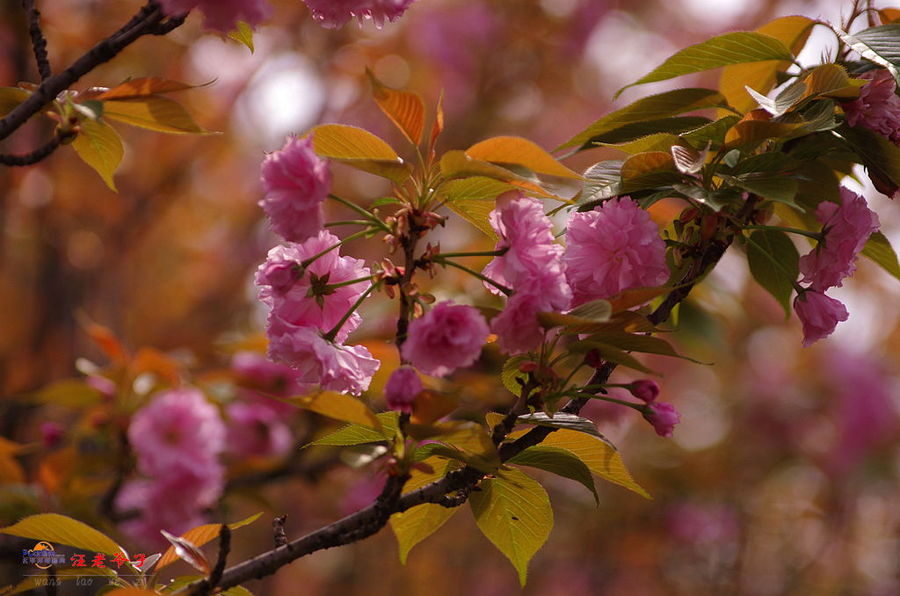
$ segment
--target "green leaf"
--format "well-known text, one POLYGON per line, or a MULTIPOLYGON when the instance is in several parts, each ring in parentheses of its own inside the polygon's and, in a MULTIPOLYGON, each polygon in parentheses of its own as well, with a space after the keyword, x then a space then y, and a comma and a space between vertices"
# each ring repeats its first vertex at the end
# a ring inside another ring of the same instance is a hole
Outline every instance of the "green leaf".
POLYGON ((754 230, 748 239, 747 252, 749 267, 754 279, 774 297, 784 307, 786 318, 791 315, 790 297, 794 288, 793 283, 799 274, 799 254, 794 244, 785 233, 775 230, 754 230))
POLYGON ((218 593, 222 596, 255 596, 249 590, 242 586, 235 586, 226 590, 218 593))
POLYGON ((607 145, 625 143, 651 135, 663 133, 680 133, 692 130, 706 125, 711 122, 709 118, 697 116, 682 116, 631 123, 602 134, 592 139, 592 143, 607 145))
POLYGON ((703 148, 710 142, 714 148, 722 145, 728 130, 740 120, 739 116, 730 115, 719 119, 699 128, 685 133, 680 137, 696 148, 703 148))
POLYGON ((469 147, 465 152, 470 158, 491 162, 520 165, 536 173, 565 178, 581 179, 581 176, 562 164, 542 148, 533 142, 524 138, 511 136, 500 136, 487 139, 469 147))
POLYGON ((779 39, 764 34, 753 32, 734 32, 714 37, 704 42, 690 46, 678 52, 669 58, 661 65, 637 81, 618 90, 616 97, 625 89, 640 84, 665 80, 683 75, 712 69, 728 65, 774 60, 793 60, 793 54, 779 39))
MULTIPOLYGON (((659 375, 658 373, 645 366, 632 356, 625 351, 614 345, 609 344, 602 341, 592 340, 582 340, 572 343, 569 347, 570 351, 577 352, 587 352, 595 349, 603 359, 627 367, 649 374, 659 375)), ((584 332, 591 332, 586 330, 584 332)))
POLYGON ((554 432, 547 436, 540 445, 544 447, 555 447, 565 449, 571 452, 587 465, 592 473, 608 481, 628 489, 644 497, 649 499, 650 495, 639 485, 632 478, 615 447, 605 439, 579 432, 562 429, 554 432))
POLYGON ((865 59, 890 71, 896 81, 900 84, 900 44, 900 25, 891 24, 871 28, 852 34, 842 31, 839 27, 831 26, 843 42, 865 59))
POLYGON ((251 53, 254 53, 253 29, 249 24, 243 21, 238 21, 236 24, 236 29, 228 33, 229 38, 238 42, 247 47, 251 53))
POLYGON ((547 539, 553 526, 553 513, 547 493, 540 484, 519 470, 510 469, 493 478, 485 479, 479 486, 480 490, 472 493, 470 497, 470 505, 480 530, 511 562, 517 570, 521 586, 525 586, 529 561, 547 539))
POLYGON ((900 266, 897 255, 890 242, 884 234, 879 231, 871 235, 863 249, 862 254, 881 266, 884 270, 896 278, 900 280, 900 266))
POLYGON ((758 103, 760 107, 775 117, 781 116, 797 104, 801 99, 807 95, 807 87, 805 83, 801 81, 796 80, 778 94, 775 99, 770 99, 766 95, 759 93, 748 86, 746 90, 758 103))
POLYGON ((582 203, 586 207, 604 199, 619 195, 620 185, 622 160, 607 160, 593 165, 584 172, 585 184, 577 199, 577 203, 582 203))
MULTIPOLYGON (((219 536, 221 529, 221 524, 205 524, 189 530, 179 537, 195 547, 201 547, 219 536)), ((178 560, 180 555, 176 551, 174 544, 167 549, 158 562, 155 568, 156 572, 165 567, 178 560)), ((261 517, 262 513, 258 513, 234 523, 228 524, 229 529, 235 530, 248 525, 252 523, 261 517)))
POLYGON ((594 496, 596 502, 599 506, 599 497, 590 470, 587 465, 571 452, 563 448, 540 446, 529 447, 507 461, 507 463, 538 468, 578 482, 587 488, 594 496))
POLYGON ((609 320, 612 313, 612 307, 609 301, 604 299, 597 299, 580 305, 570 310, 567 314, 570 316, 577 317, 595 322, 601 322, 609 320))
POLYGON ((567 429, 592 435, 602 437, 595 425, 591 420, 576 415, 563 412, 557 412, 550 416, 543 412, 536 412, 519 416, 517 422, 560 429, 567 429))
POLYGON ((900 149, 885 137, 864 127, 850 127, 843 124, 837 131, 839 135, 845 139, 855 151, 868 170, 869 175, 878 190, 889 196, 893 196, 900 184, 900 149))
POLYGON ((309 132, 313 137, 313 146, 316 153, 323 157, 341 161, 355 168, 402 183, 409 177, 409 168, 391 147, 380 138, 361 128, 338 124, 324 124, 315 127, 309 132))
POLYGON ((594 122, 587 128, 559 147, 555 151, 570 147, 592 148, 594 140, 603 134, 633 123, 663 119, 688 112, 711 107, 720 107, 725 105, 723 96, 716 91, 700 88, 685 88, 665 92, 640 99, 625 107, 615 111, 594 122))
POLYGON ((72 145, 80 158, 98 173, 110 189, 117 191, 113 177, 124 155, 124 149, 121 139, 114 129, 104 122, 97 120, 83 120, 78 124, 81 130, 74 140, 72 145))
POLYGON ((398 428, 398 412, 386 412, 375 415, 382 427, 380 432, 369 427, 356 424, 350 424, 307 445, 307 447, 315 445, 322 446, 348 446, 387 441, 393 438, 398 428))
POLYGON ((103 101, 103 114, 105 118, 138 127, 158 132, 173 134, 217 134, 212 131, 205 130, 196 123, 188 111, 178 102, 169 98, 157 95, 148 95, 127 99, 103 101))
POLYGON ((765 198, 786 204, 799 209, 799 205, 794 202, 799 186, 799 180, 780 174, 752 173, 736 177, 726 176, 722 178, 737 187, 765 198))
POLYGON ((16 87, 0 87, 0 118, 4 117, 30 96, 32 92, 16 87))
POLYGON ((109 537, 84 523, 67 516, 53 513, 46 513, 29 516, 10 526, 0 529, 0 533, 26 538, 73 546, 80 549, 112 555, 120 554, 128 559, 126 551, 109 537))
POLYGON ((664 339, 640 333, 629 333, 624 331, 611 329, 603 332, 594 334, 585 339, 589 341, 599 341, 626 351, 655 354, 684 359, 699 364, 707 364, 680 354, 664 339))
POLYGON ((506 389, 510 391, 513 395, 519 396, 522 390, 522 386, 518 381, 526 382, 528 378, 528 373, 520 371, 520 367, 522 363, 531 361, 531 359, 523 355, 509 357, 504 364, 501 373, 501 381, 506 389))
POLYGON ((698 151, 690 147, 686 147, 681 145, 674 145, 670 147, 670 152, 676 167, 681 173, 688 174, 696 174, 702 169, 705 163, 708 151, 698 151))

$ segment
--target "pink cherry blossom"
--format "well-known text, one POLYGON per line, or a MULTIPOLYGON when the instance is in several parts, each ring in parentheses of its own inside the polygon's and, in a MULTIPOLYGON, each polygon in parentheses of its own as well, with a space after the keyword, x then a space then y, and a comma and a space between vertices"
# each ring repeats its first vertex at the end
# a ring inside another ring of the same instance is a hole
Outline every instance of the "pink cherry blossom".
MULTIPOLYGON (((327 293, 314 296, 309 295, 315 284, 335 284, 369 276, 370 272, 363 260, 339 255, 338 249, 331 250, 311 263, 304 270, 301 266, 302 262, 338 244, 339 238, 324 230, 303 242, 276 246, 269 251, 267 261, 259 267, 256 277, 260 300, 270 308, 269 327, 277 319, 291 325, 308 326, 327 332, 337 325, 371 284, 365 281, 328 289, 327 293)), ((341 343, 362 322, 359 314, 354 312, 342 326, 335 339, 341 343)))
POLYGON ((226 33, 235 30, 239 20, 255 26, 267 18, 272 10, 266 0, 159 0, 163 12, 169 15, 176 15, 186 13, 195 8, 204 14, 204 27, 226 33))
POLYGON ((340 28, 355 16, 361 23, 367 18, 371 18, 379 28, 387 21, 393 21, 400 17, 415 0, 304 0, 311 12, 314 19, 326 28, 340 28))
POLYGON ((368 388, 372 377, 380 364, 364 346, 348 346, 326 340, 317 330, 311 327, 292 325, 279 320, 270 321, 269 331, 269 355, 274 360, 288 364, 298 371, 298 380, 304 384, 317 385, 323 389, 359 395, 368 388))
POLYGON ((269 457, 282 455, 290 450, 293 440, 292 434, 279 412, 262 404, 254 403, 235 402, 228 405, 226 411, 228 422, 227 449, 234 455, 248 457, 269 457))
POLYGON ((576 306, 597 299, 607 298, 630 288, 660 285, 668 279, 669 273, 665 259, 665 243, 660 237, 657 227, 648 214, 629 198, 607 201, 593 211, 573 214, 567 229, 567 247, 563 258, 566 268, 566 275, 574 296, 572 305, 576 306))
POLYGON ((298 242, 314 236, 322 229, 324 221, 322 203, 330 191, 331 179, 327 161, 319 158, 313 150, 312 137, 308 136, 303 139, 289 138, 283 148, 266 156, 261 167, 261 178, 265 195, 259 203, 269 218, 273 229, 286 240, 298 242))
POLYGON ((810 253, 801 257, 799 262, 800 270, 804 276, 801 282, 808 282, 816 289, 822 291, 835 286, 840 287, 844 278, 852 275, 856 268, 856 258, 870 236, 879 226, 878 216, 869 209, 864 198, 842 187, 840 195, 841 203, 821 202, 816 211, 816 216, 823 225, 825 239, 810 253))
POLYGON ((896 81, 890 72, 885 69, 877 69, 857 76, 870 81, 860 88, 860 95, 858 99, 843 104, 847 123, 851 126, 862 126, 870 129, 890 139, 896 144, 900 144, 900 98, 896 94, 896 81))
POLYGON ((538 312, 553 309, 545 307, 543 298, 539 295, 532 293, 517 292, 508 301, 502 312, 491 320, 490 330, 498 336, 498 344, 501 350, 505 353, 513 355, 535 350, 545 340, 545 331, 537 319, 538 312))
POLYGON ((384 394, 389 408, 395 410, 411 414, 416 396, 423 390, 423 386, 418 374, 412 367, 406 366, 401 366, 392 373, 385 385, 384 394))
POLYGON ((838 322, 845 321, 850 317, 846 307, 839 301, 826 295, 822 292, 811 289, 799 294, 794 301, 794 309, 802 324, 804 336, 803 344, 806 348, 813 343, 831 334, 834 330, 838 322))
POLYGON ((674 434, 674 426, 680 422, 680 415, 676 409, 672 404, 664 402, 652 402, 647 405, 643 411, 643 415, 646 420, 652 424, 657 434, 664 437, 670 437, 674 434))
POLYGON ((249 351, 236 352, 231 361, 231 368, 236 377, 238 395, 244 402, 260 404, 269 409, 277 412, 283 417, 288 416, 296 411, 296 407, 274 399, 270 396, 284 397, 308 394, 310 387, 298 381, 296 370, 284 364, 272 362, 262 354, 249 351))
POLYGON ((423 316, 412 321, 409 326, 408 337, 400 350, 404 359, 426 374, 437 376, 443 376, 449 374, 458 368, 469 366, 476 361, 489 332, 488 326, 484 318, 475 308, 465 305, 455 305, 446 301, 437 304, 423 316))
POLYGON ((151 402, 135 414, 128 429, 128 439, 137 456, 138 471, 147 476, 159 477, 169 474, 175 469, 183 469, 203 476, 202 469, 214 465, 217 457, 224 447, 225 427, 216 408, 210 404, 199 390, 192 388, 180 388, 157 394, 151 402))
POLYGON ((648 379, 641 379, 631 383, 629 387, 631 394, 640 399, 648 403, 652 402, 660 395, 660 387, 655 381, 648 379))

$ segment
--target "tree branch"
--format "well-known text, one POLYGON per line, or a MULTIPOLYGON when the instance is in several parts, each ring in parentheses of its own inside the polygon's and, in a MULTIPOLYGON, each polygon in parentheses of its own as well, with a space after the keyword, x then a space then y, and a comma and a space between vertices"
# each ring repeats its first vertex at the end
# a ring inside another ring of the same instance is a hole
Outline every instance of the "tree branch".
POLYGON ((76 133, 71 131, 64 133, 57 131, 53 138, 44 145, 36 149, 29 153, 20 155, 0 154, 0 164, 10 166, 28 166, 39 162, 51 155, 64 141, 75 136, 76 133))
POLYGON ((117 31, 97 44, 63 71, 44 80, 33 94, 15 108, 4 118, 0 121, 0 140, 5 139, 56 97, 60 93, 69 88, 83 76, 98 66, 112 59, 133 42, 144 35, 164 35, 182 24, 185 17, 166 18, 155 0, 150 0, 130 21, 117 31))
POLYGON ((35 0, 22 0, 23 9, 26 11, 29 23, 29 32, 36 61, 38 70, 42 80, 46 80, 52 76, 52 71, 48 59, 46 47, 47 43, 40 25, 40 13, 35 4, 35 0))

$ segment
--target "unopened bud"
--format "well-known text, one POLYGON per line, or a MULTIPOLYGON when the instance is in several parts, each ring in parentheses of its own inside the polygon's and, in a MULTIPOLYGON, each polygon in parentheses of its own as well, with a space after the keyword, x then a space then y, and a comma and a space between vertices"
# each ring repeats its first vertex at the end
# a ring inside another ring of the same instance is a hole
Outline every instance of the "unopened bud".
POLYGON ((660 395, 660 387, 655 381, 648 379, 643 379, 641 380, 635 381, 628 386, 630 392, 636 397, 647 403, 653 402, 660 395))

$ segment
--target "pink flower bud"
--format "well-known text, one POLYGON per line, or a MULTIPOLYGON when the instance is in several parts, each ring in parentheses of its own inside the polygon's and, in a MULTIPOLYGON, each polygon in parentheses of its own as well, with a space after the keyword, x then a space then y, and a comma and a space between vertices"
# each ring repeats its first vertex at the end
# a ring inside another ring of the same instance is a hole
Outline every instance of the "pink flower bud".
POLYGON ((629 389, 634 396, 648 403, 652 402, 657 398, 660 393, 660 387, 655 381, 648 379, 641 379, 630 384, 629 389))
POLYGON ((643 415, 646 420, 652 424, 657 434, 664 437, 672 437, 675 425, 680 421, 680 415, 672 404, 664 402, 654 402, 648 404, 643 411, 643 415))
POLYGON ((406 413, 411 413, 416 397, 423 389, 422 383, 416 371, 412 367, 406 366, 401 366, 392 373, 385 386, 384 393, 389 408, 395 410, 406 413))

